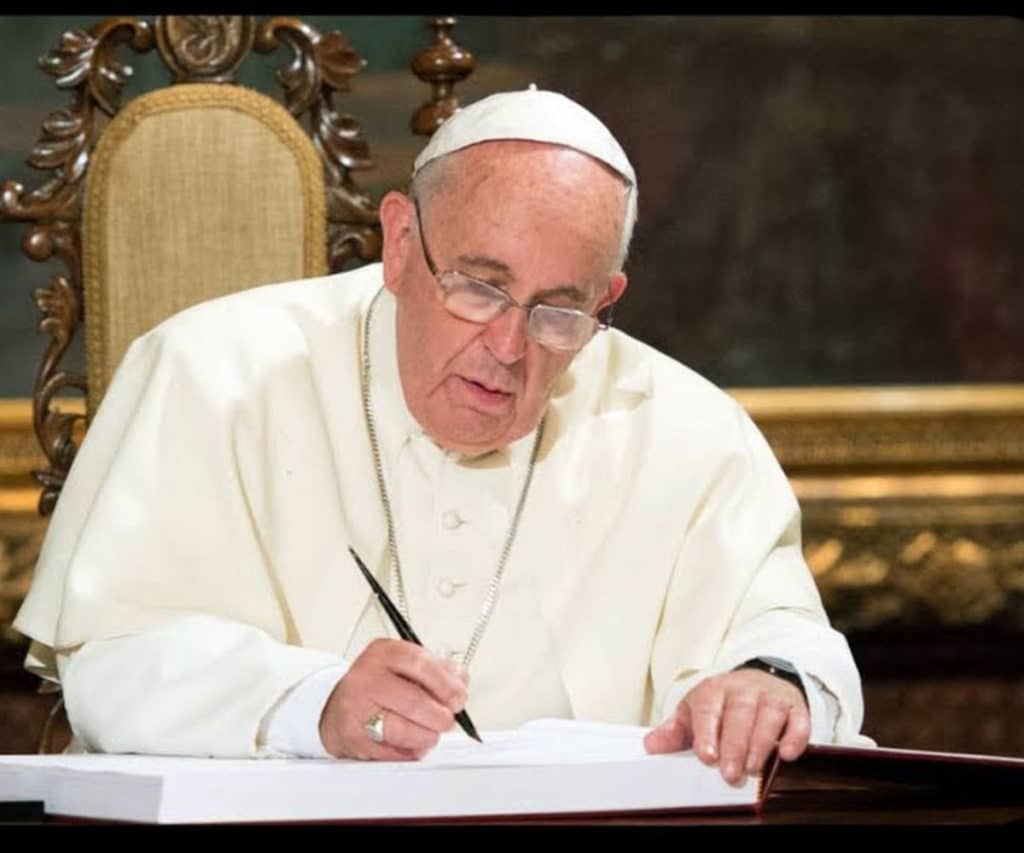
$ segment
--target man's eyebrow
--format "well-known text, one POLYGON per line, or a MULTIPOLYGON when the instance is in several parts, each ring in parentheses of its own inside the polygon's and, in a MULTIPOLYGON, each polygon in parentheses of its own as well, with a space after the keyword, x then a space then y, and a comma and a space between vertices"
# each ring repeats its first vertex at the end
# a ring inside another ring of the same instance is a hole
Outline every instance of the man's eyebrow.
POLYGON ((533 295, 531 302, 535 304, 548 301, 553 298, 560 297, 564 297, 578 305, 583 305, 588 303, 590 299, 590 295, 586 291, 575 285, 564 285, 557 287, 551 288, 539 291, 533 295))
POLYGON ((459 255, 455 261, 460 265, 472 266, 478 268, 482 267, 504 275, 505 276, 511 278, 515 277, 511 268, 503 262, 487 256, 469 255, 459 255))
MULTIPOLYGON (((534 294, 531 303, 536 304, 558 297, 566 298, 575 304, 580 305, 587 304, 590 299, 590 294, 584 289, 572 283, 542 290, 534 294)), ((469 255, 459 255, 456 260, 460 267, 484 268, 500 274, 513 282, 517 278, 511 268, 503 262, 489 256, 469 255)), ((493 285, 503 289, 508 289, 505 282, 489 282, 493 285)))

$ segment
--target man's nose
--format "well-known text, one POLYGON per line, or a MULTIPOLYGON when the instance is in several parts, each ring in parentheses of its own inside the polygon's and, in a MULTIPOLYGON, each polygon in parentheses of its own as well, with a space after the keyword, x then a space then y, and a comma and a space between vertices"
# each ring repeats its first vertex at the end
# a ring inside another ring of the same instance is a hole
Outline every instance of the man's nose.
POLYGON ((518 361, 524 356, 526 349, 528 314, 525 310, 509 307, 493 320, 488 323, 484 335, 484 342, 493 355, 504 364, 509 365, 518 361))

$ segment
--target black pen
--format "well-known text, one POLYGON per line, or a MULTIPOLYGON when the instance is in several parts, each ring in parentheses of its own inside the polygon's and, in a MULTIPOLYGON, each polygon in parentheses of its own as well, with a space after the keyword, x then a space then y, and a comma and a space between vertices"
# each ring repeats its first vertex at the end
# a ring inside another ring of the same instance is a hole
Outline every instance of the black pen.
MULTIPOLYGON (((349 546, 350 553, 373 590, 385 611, 402 639, 423 647, 422 643, 397 608, 354 550, 349 546)), ((467 713, 463 710, 455 714, 455 719, 468 736, 483 743, 467 713)))

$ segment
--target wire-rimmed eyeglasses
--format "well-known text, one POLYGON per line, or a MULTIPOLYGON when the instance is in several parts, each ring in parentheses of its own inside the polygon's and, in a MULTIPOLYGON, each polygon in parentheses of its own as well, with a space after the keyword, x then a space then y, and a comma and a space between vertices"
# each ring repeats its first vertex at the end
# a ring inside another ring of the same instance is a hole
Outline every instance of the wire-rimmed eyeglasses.
POLYGON ((526 311, 528 316, 527 333, 542 346, 559 351, 575 351, 581 349, 597 331, 609 328, 611 324, 611 303, 596 316, 577 309, 540 304, 522 305, 501 288, 455 270, 439 271, 430 253, 425 238, 418 198, 414 198, 414 202, 420 243, 427 266, 444 293, 444 304, 447 310, 458 318, 480 324, 488 324, 510 308, 526 311))

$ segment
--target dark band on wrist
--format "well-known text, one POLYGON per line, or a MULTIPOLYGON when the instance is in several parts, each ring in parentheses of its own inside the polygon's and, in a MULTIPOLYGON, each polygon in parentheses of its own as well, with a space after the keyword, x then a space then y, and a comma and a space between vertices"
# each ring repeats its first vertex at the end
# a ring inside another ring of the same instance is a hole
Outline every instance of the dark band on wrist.
POLYGON ((757 669, 784 680, 796 686, 800 691, 806 703, 807 694, 799 674, 794 666, 789 662, 779 658, 765 656, 751 659, 740 664, 733 669, 738 670, 748 668, 757 669))

